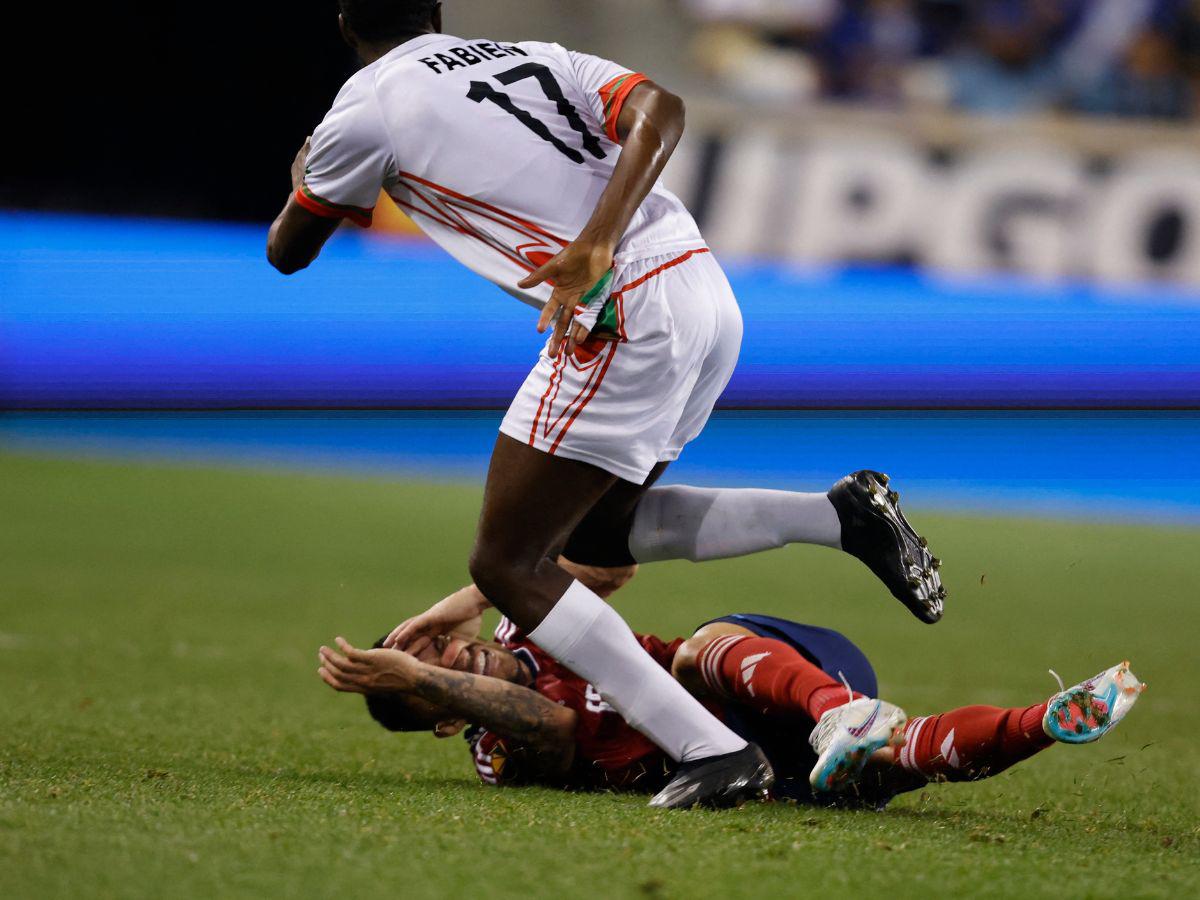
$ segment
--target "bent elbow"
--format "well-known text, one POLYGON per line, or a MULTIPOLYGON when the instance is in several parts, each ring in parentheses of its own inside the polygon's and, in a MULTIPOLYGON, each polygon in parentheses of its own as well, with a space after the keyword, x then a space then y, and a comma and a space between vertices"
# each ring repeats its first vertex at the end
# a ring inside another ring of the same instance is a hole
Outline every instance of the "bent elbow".
POLYGON ((669 129, 664 129, 675 135, 676 142, 684 131, 686 124, 686 105, 683 99, 678 95, 668 91, 664 91, 660 101, 663 105, 664 119, 670 125, 669 129))
POLYGON ((293 254, 289 254, 280 248, 273 242, 269 242, 267 249, 267 260, 271 266, 284 275, 291 275, 303 269, 308 265, 308 261, 301 260, 293 254))

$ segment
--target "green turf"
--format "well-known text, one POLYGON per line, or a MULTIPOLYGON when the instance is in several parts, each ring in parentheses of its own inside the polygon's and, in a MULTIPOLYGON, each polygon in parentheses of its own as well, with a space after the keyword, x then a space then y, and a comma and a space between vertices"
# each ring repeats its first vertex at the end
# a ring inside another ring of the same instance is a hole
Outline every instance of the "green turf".
POLYGON ((900 799, 881 815, 759 805, 729 812, 652 813, 638 797, 489 789, 476 782, 462 741, 385 734, 368 721, 357 698, 334 695, 316 679, 315 648, 338 632, 364 642, 461 583, 479 497, 475 488, 316 475, 0 457, 0 896, 488 896, 1151 896, 1200 896, 1197 560, 1200 532, 925 515, 917 519, 943 557, 951 597, 945 621, 934 629, 921 625, 884 594, 857 562, 825 550, 799 547, 740 561, 649 566, 616 602, 635 627, 675 635, 708 617, 737 610, 775 613, 839 627, 861 642, 880 670, 883 693, 916 714, 968 703, 1024 704, 1048 695, 1050 665, 1074 682, 1128 656, 1152 687, 1124 725, 1097 746, 1055 748, 989 783, 935 787, 900 799))

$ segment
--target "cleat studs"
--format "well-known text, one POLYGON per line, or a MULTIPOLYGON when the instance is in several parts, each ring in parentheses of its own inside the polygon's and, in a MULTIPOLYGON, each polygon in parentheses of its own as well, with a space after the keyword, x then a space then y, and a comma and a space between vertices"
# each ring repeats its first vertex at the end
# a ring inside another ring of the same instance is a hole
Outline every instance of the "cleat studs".
POLYGON ((890 482, 890 478, 887 474, 883 473, 878 473, 877 479, 884 487, 888 486, 890 482))
POLYGON ((893 504, 899 503, 900 498, 899 494, 894 491, 888 491, 886 496, 888 501, 893 504))
POLYGON ((919 536, 918 539, 919 546, 923 549, 928 549, 928 542, 926 538, 919 536))
POLYGON ((936 557, 932 557, 931 563, 932 569, 937 570, 941 568, 942 564, 942 560, 936 557))

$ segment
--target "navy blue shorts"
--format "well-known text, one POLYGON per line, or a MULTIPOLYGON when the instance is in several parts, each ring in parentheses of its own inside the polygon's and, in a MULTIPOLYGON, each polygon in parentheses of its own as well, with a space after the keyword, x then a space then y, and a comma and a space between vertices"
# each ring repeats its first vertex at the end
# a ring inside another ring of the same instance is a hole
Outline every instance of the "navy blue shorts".
MULTIPOLYGON (((808 777, 817 757, 807 742, 814 723, 805 714, 792 717, 766 716, 737 704, 729 703, 723 707, 725 722, 739 735, 761 747, 775 770, 777 782, 773 792, 774 796, 812 803, 808 777)), ((711 620, 741 626, 759 636, 783 641, 839 682, 841 672, 854 690, 870 697, 877 697, 877 677, 865 654, 845 636, 833 630, 794 622, 769 616, 752 614, 734 614, 711 620)))

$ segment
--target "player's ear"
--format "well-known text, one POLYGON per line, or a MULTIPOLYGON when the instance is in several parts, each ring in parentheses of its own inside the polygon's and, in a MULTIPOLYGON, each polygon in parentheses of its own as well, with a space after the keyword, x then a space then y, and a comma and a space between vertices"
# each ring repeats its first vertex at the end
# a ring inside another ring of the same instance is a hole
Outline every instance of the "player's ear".
POLYGON ((358 48, 358 41, 357 37, 347 24, 343 15, 339 13, 338 20, 339 30, 346 44, 356 51, 358 48))
POLYGON ((466 726, 466 721, 462 719, 455 719, 441 721, 435 724, 433 731, 435 737, 442 738, 452 737, 460 733, 466 726))

